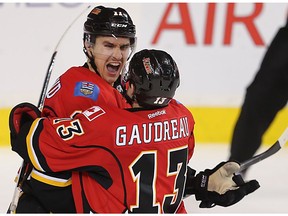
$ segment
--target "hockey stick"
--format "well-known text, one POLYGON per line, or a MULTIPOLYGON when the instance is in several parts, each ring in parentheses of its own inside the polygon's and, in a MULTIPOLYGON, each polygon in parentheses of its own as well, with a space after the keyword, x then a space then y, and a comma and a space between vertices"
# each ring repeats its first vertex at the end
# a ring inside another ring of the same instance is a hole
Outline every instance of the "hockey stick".
POLYGON ((286 129, 275 143, 268 149, 262 153, 259 154, 251 158, 240 164, 240 168, 239 172, 240 172, 252 165, 253 165, 269 157, 277 152, 287 143, 288 139, 288 126, 286 129))
POLYGON ((57 53, 58 53, 58 48, 61 42, 71 27, 84 13, 85 12, 89 9, 91 5, 88 6, 88 7, 77 16, 67 28, 63 34, 62 35, 58 42, 52 55, 44 81, 42 89, 40 98, 38 103, 38 107, 41 111, 42 110, 44 102, 44 101, 47 91, 48 86, 54 65, 57 53))
MULTIPOLYGON (((39 110, 42 110, 48 87, 48 86, 52 72, 52 71, 54 67, 56 56, 58 52, 58 48, 61 43, 61 42, 74 23, 92 6, 90 5, 82 11, 71 23, 64 32, 59 40, 51 57, 50 63, 49 63, 42 89, 39 100, 38 105, 39 110)), ((8 212, 11 213, 15 213, 18 203, 20 197, 22 192, 21 188, 24 182, 28 177, 30 174, 32 170, 32 166, 24 161, 23 160, 21 167, 20 167, 16 177, 15 179, 16 183, 17 181, 13 196, 8 212)))

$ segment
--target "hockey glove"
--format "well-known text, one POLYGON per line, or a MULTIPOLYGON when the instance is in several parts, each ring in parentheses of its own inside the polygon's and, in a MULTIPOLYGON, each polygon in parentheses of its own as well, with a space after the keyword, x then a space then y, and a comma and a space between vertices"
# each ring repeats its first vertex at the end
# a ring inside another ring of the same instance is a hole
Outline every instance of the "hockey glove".
POLYGON ((23 157, 21 153, 22 146, 26 141, 25 140, 26 135, 34 119, 41 117, 41 113, 37 107, 32 104, 28 103, 22 103, 17 105, 12 109, 10 113, 9 120, 10 135, 12 150, 17 152, 19 155, 23 157), (23 134, 23 136, 20 135, 23 134))
POLYGON ((230 161, 226 162, 222 162, 219 164, 212 170, 208 169, 197 174, 194 178, 188 177, 188 181, 189 181, 186 185, 186 189, 190 189, 190 193, 195 194, 196 200, 200 200, 201 202, 199 206, 201 208, 209 208, 213 207, 217 205, 225 207, 230 206, 238 202, 245 196, 253 192, 260 187, 258 181, 253 180, 246 182, 242 179, 241 175, 234 175, 240 170, 240 165, 235 162, 230 161))

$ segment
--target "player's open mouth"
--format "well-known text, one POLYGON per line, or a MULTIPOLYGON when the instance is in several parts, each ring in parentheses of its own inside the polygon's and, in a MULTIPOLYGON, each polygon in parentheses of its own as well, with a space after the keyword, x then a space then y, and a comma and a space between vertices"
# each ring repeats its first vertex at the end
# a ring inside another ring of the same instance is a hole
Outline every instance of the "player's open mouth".
POLYGON ((107 64, 107 66, 106 66, 108 71, 111 73, 117 73, 120 67, 120 64, 107 64))

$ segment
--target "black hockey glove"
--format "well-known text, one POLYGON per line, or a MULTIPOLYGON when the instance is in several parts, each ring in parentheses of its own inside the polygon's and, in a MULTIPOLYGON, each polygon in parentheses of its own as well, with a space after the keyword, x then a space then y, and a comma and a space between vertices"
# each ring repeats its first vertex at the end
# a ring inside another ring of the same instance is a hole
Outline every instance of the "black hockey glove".
POLYGON ((22 148, 27 148, 22 144, 27 142, 26 141, 26 136, 34 119, 41 117, 41 113, 37 107, 32 104, 28 103, 22 103, 17 105, 11 110, 9 118, 10 138, 12 150, 17 152, 23 159, 25 159, 24 154, 26 157, 26 152, 27 151, 22 148))
POLYGON ((240 165, 235 162, 230 161, 226 162, 222 162, 213 169, 212 170, 208 169, 199 173, 195 177, 191 177, 194 173, 188 170, 187 182, 185 192, 187 194, 195 194, 196 200, 200 200, 201 202, 199 206, 201 208, 209 208, 213 207, 217 205, 225 207, 230 206, 238 202, 245 196, 253 192, 260 187, 258 181, 253 180, 246 182, 242 179, 241 175, 236 175, 240 168, 240 165))

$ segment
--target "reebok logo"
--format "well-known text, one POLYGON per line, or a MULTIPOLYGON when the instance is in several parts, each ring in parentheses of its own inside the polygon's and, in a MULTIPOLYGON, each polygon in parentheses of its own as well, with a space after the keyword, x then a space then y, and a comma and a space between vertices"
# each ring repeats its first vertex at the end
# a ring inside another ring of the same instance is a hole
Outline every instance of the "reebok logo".
POLYGON ((165 115, 166 114, 166 110, 160 110, 162 111, 157 111, 153 113, 149 114, 148 115, 149 120, 150 119, 161 115, 165 115))

